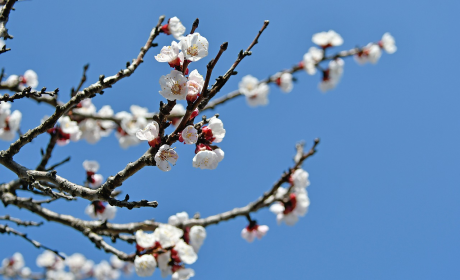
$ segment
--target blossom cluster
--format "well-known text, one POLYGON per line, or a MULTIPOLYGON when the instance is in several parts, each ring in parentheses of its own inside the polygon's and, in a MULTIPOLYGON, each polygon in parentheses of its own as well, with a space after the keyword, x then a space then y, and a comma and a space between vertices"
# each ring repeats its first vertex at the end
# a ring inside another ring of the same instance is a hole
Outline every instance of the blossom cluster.
POLYGON ((11 111, 11 104, 6 102, 0 102, 0 139, 7 141, 12 141, 15 137, 16 134, 19 130, 22 117, 22 113, 17 110, 11 111))
POLYGON ((153 233, 147 233, 141 230, 136 231, 136 256, 134 262, 135 270, 138 276, 145 277, 152 275, 158 266, 160 270, 163 278, 171 274, 173 280, 186 280, 195 275, 194 269, 184 267, 195 263, 198 257, 197 254, 206 236, 206 231, 204 227, 200 226, 196 226, 180 228, 189 218, 187 212, 182 212, 170 217, 167 224, 160 224, 153 233))
POLYGON ((12 257, 3 259, 0 269, 0 274, 6 279, 10 278, 15 279, 19 278, 28 279, 35 279, 62 280, 80 280, 93 278, 99 280, 114 280, 119 279, 122 273, 126 275, 132 274, 133 266, 131 263, 122 261, 115 256, 111 256, 110 262, 103 260, 98 264, 95 264, 94 261, 87 259, 84 255, 77 253, 70 256, 66 256, 64 260, 52 252, 47 250, 38 256, 36 260, 36 265, 44 269, 44 274, 38 273, 33 273, 29 267, 25 266, 25 261, 21 253, 15 253, 12 257))
POLYGON ((294 225, 300 217, 304 216, 307 212, 310 204, 310 202, 306 188, 310 185, 308 172, 302 169, 296 169, 289 178, 290 188, 288 189, 279 187, 274 195, 269 197, 266 201, 267 204, 275 201, 270 207, 270 211, 276 214, 276 218, 279 225, 282 222, 290 226, 294 225))

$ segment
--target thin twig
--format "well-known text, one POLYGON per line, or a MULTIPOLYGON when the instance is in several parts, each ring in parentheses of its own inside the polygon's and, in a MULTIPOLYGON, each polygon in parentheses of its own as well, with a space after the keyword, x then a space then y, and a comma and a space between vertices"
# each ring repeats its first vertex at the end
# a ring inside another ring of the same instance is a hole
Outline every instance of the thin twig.
POLYGON ((4 215, 6 216, 0 216, 0 220, 7 220, 17 224, 17 225, 22 226, 40 226, 44 223, 43 222, 25 221, 23 221, 17 218, 12 217, 8 215, 4 215))

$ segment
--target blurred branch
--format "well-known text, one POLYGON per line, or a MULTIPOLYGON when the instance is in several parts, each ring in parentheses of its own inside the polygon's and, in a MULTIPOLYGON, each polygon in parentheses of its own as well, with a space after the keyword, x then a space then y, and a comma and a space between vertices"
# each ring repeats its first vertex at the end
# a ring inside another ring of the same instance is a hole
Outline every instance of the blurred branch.
POLYGON ((43 222, 25 221, 23 221, 17 218, 11 217, 8 215, 4 215, 6 216, 0 216, 0 220, 5 220, 10 221, 17 224, 17 225, 22 226, 39 226, 43 224, 43 222))

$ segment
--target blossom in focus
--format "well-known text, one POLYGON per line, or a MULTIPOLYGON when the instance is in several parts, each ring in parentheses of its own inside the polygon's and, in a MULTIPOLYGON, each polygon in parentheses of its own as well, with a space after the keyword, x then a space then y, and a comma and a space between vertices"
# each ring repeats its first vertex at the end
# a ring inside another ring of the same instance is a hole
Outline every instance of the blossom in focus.
POLYGON ((91 204, 86 207, 85 212, 88 215, 93 219, 102 220, 109 220, 114 218, 117 210, 117 208, 108 204, 104 203, 101 201, 92 201, 91 204))
POLYGON ((162 145, 156 154, 155 157, 156 166, 161 170, 164 171, 170 171, 171 169, 170 163, 174 166, 178 158, 178 155, 174 149, 170 148, 170 146, 168 145, 162 145))
POLYGON ((270 206, 270 211, 277 215, 277 221, 279 225, 282 221, 287 225, 292 226, 297 222, 299 217, 303 216, 307 213, 310 202, 306 189, 299 189, 289 195, 289 199, 284 202, 276 202, 270 206))
POLYGON ((389 33, 387 31, 382 37, 381 41, 379 41, 379 46, 385 50, 388 54, 393 54, 395 51, 396 53, 397 48, 395 44, 395 40, 393 36, 389 33))
POLYGON ((143 129, 137 131, 136 133, 136 137, 140 140, 144 140, 148 141, 148 144, 153 147, 160 143, 161 139, 157 136, 159 136, 159 126, 157 122, 155 121, 150 122, 152 123, 147 124, 147 126, 143 129))
POLYGON ((172 70, 171 73, 165 76, 161 76, 159 82, 162 90, 158 92, 162 95, 162 96, 171 101, 178 100, 185 100, 188 92, 187 82, 187 78, 181 72, 176 70, 172 70))
POLYGON ((184 129, 180 135, 179 141, 183 142, 186 144, 194 144, 197 142, 198 138, 197 130, 195 129, 193 125, 189 125, 184 129))
POLYGON ((135 257, 134 263, 136 274, 141 277, 147 277, 152 275, 156 269, 157 263, 153 255, 147 254, 144 255, 135 257))
MULTIPOLYGON (((22 114, 19 110, 15 110, 12 114, 4 118, 4 122, 2 124, 3 128, 0 128, 0 139, 7 141, 12 141, 14 138, 20 127, 20 123, 22 118, 22 114)), ((0 114, 0 119, 3 118, 0 114)))
POLYGON ((268 104, 268 98, 269 88, 266 83, 259 83, 258 79, 250 75, 246 75, 246 76, 242 78, 241 82, 239 84, 239 92, 245 96, 248 104, 253 107, 258 106, 263 106, 268 104))
POLYGON ((379 59, 381 56, 381 50, 379 46, 375 44, 371 43, 370 43, 362 49, 362 51, 355 55, 354 58, 359 64, 364 64, 368 62, 370 62, 373 64, 377 63, 379 59))
POLYGON ((226 131, 223 127, 223 122, 218 118, 214 116, 209 121, 208 125, 202 128, 202 132, 206 140, 207 140, 214 143, 220 143, 223 139, 225 137, 226 131))
POLYGON ((58 126, 54 128, 48 130, 48 133, 53 134, 53 133, 57 133, 58 135, 57 144, 62 146, 67 144, 71 141, 70 140, 74 141, 78 141, 81 137, 82 133, 79 127, 77 122, 73 121, 67 116, 58 119, 58 126))
POLYGON ((186 28, 185 27, 177 17, 173 17, 168 20, 168 23, 162 26, 161 29, 165 34, 169 35, 173 35, 176 40, 179 40, 184 37, 182 36, 185 32, 186 28))
POLYGON ((206 38, 201 36, 198 32, 186 36, 181 39, 179 45, 181 49, 184 54, 185 59, 192 61, 197 61, 207 56, 208 54, 208 48, 209 44, 206 38))
POLYGON ((179 256, 181 261, 186 264, 192 264, 196 261, 198 257, 196 253, 193 248, 189 245, 182 239, 180 239, 176 244, 172 250, 177 251, 178 255, 179 256))
POLYGON ((189 102, 193 102, 195 101, 202 90, 204 85, 204 81, 203 76, 199 74, 197 70, 193 70, 189 75, 187 85, 188 91, 186 99, 189 102))
POLYGON ((256 237, 260 239, 266 234, 269 229, 269 227, 265 225, 259 225, 255 222, 251 222, 248 226, 243 229, 241 233, 242 238, 249 242, 253 242, 256 237))
POLYGON ((278 74, 279 77, 277 78, 275 82, 280 88, 283 92, 288 93, 291 91, 292 91, 293 85, 293 77, 291 73, 289 73, 285 72, 285 73, 278 74))
POLYGON ((167 224, 160 224, 155 230, 153 233, 154 241, 159 243, 163 248, 171 247, 175 245, 181 240, 180 238, 184 235, 184 231, 183 230, 171 225, 167 224))
POLYGON ((214 151, 206 150, 202 150, 197 153, 193 159, 193 167, 194 167, 202 169, 209 169, 211 170, 216 168, 219 162, 219 159, 217 155, 214 151))
POLYGON ((314 43, 324 48, 336 46, 339 46, 343 44, 343 39, 339 34, 332 30, 330 30, 326 32, 322 32, 314 34, 312 38, 313 43, 314 43))
POLYGON ((166 62, 172 67, 177 67, 181 65, 181 61, 179 57, 179 46, 177 42, 173 41, 170 46, 165 46, 161 49, 160 54, 156 55, 155 58, 158 62, 166 62))
POLYGON ((315 47, 310 47, 309 51, 304 55, 303 60, 303 67, 306 72, 310 75, 314 75, 316 72, 316 65, 322 60, 324 55, 324 51, 315 47))
POLYGON ((332 60, 329 63, 329 67, 327 70, 323 71, 323 78, 319 85, 319 89, 323 92, 325 92, 332 89, 336 87, 336 86, 339 82, 343 73, 344 61, 340 58, 336 58, 338 59, 332 60))

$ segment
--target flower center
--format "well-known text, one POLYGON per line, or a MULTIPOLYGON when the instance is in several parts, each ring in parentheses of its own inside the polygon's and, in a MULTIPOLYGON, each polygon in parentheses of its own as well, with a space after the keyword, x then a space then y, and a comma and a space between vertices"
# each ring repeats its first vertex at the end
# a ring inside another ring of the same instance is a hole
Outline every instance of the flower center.
POLYGON ((181 85, 180 85, 176 82, 171 88, 172 93, 178 95, 180 94, 181 90, 181 85))
POLYGON ((195 44, 187 48, 187 54, 191 56, 198 56, 198 46, 195 44))

